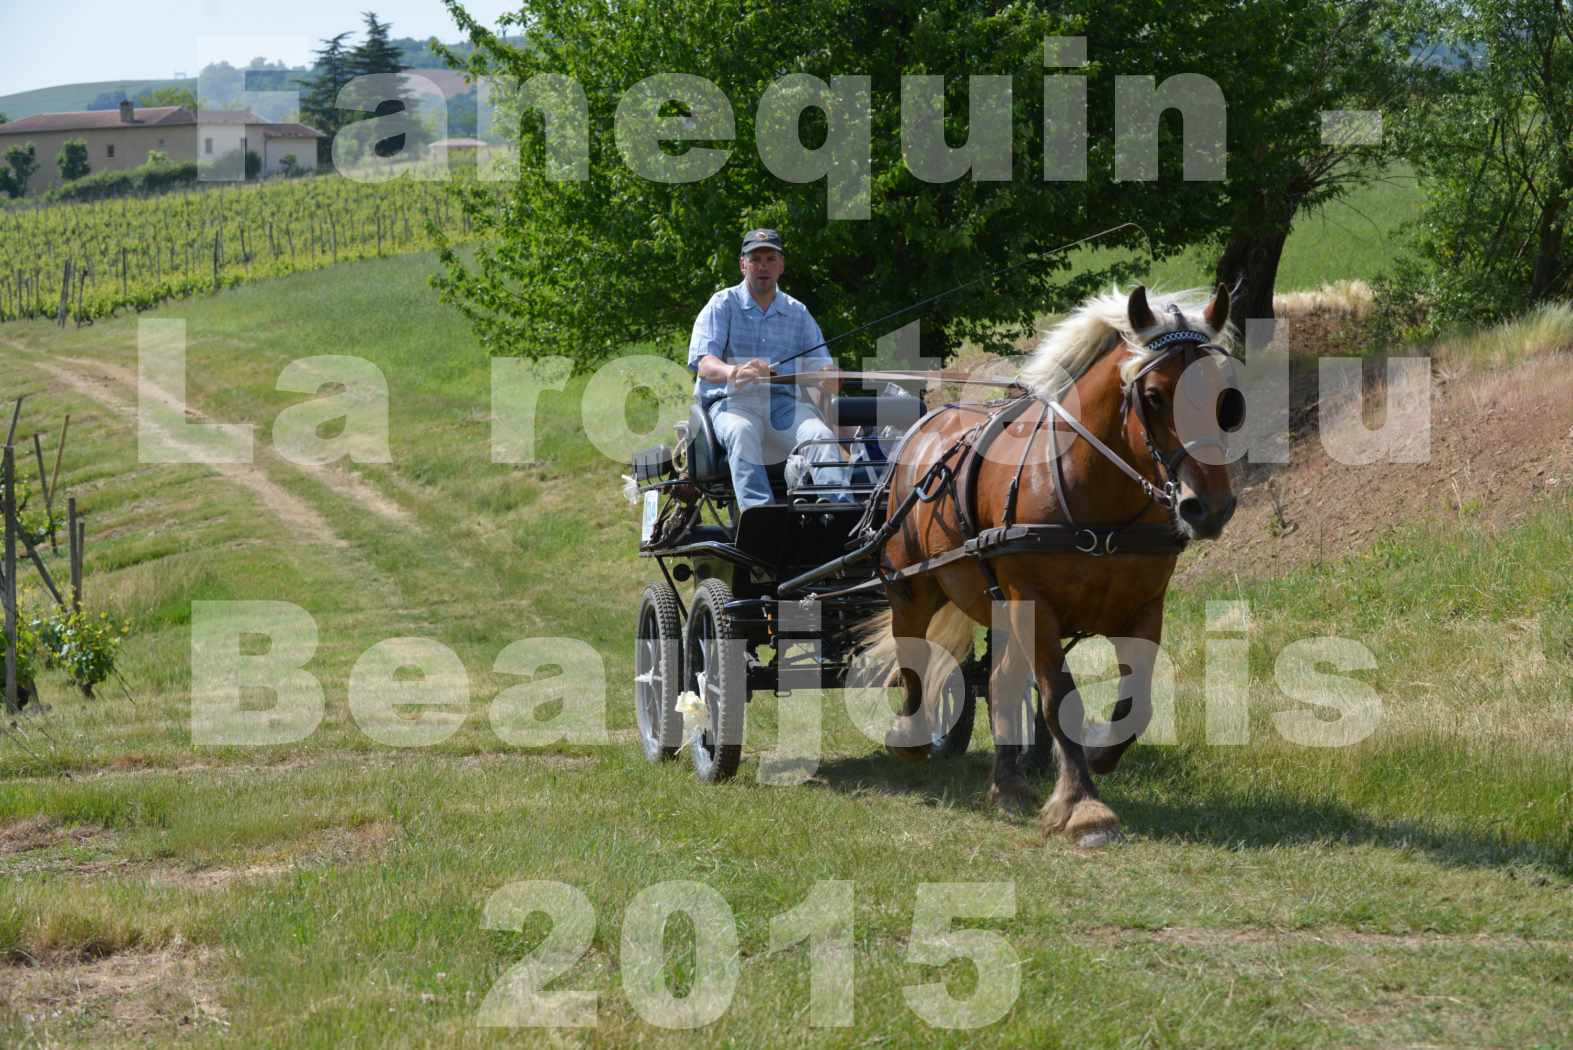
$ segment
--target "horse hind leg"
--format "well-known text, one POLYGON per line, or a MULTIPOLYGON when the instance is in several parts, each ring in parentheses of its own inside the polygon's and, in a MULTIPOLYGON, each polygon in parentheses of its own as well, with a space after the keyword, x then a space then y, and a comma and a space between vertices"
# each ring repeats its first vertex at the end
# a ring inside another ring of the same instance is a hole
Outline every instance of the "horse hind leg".
POLYGON ((1036 804, 1036 797, 1026 778, 1032 744, 1028 735, 1033 716, 1030 706, 1031 663, 1021 642, 1027 625, 1021 614, 1031 606, 1015 602, 1010 608, 1011 624, 1008 632, 991 636, 991 656, 997 657, 998 665, 991 674, 989 715, 995 755, 988 798, 990 802, 1008 815, 1029 816, 1036 804), (1002 647, 996 654, 993 647, 997 645, 1002 647))
POLYGON ((936 624, 937 614, 947 606, 943 593, 933 581, 918 577, 902 588, 893 588, 891 593, 890 650, 887 659, 896 661, 890 685, 901 684, 903 695, 894 724, 886 736, 886 748, 893 756, 905 761, 919 762, 928 759, 931 749, 931 729, 924 700, 933 685, 927 681, 932 663, 929 648, 931 629, 949 624, 936 624))

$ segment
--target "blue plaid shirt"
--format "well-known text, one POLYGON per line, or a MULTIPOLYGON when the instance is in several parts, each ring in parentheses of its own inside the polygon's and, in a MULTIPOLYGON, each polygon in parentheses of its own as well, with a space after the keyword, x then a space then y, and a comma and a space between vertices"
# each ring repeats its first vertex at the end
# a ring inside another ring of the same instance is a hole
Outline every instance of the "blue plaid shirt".
MULTIPOLYGON (((768 310, 762 312, 747 290, 746 280, 736 285, 716 292, 702 309, 693 325, 688 354, 688 368, 697 374, 698 364, 707 353, 733 365, 758 357, 772 366, 773 373, 786 374, 832 368, 833 364, 827 349, 822 346, 777 369, 777 362, 823 342, 822 332, 804 304, 778 289, 768 310)), ((705 404, 725 393, 725 384, 699 379, 694 394, 705 404)))

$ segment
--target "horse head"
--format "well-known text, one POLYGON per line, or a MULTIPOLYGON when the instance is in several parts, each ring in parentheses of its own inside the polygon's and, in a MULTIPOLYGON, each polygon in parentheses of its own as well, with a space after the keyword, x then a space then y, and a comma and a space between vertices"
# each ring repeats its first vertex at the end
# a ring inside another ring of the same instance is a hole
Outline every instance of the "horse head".
POLYGON ((1230 307, 1229 292, 1222 284, 1195 320, 1186 317, 1179 305, 1168 303, 1161 316, 1155 316, 1142 285, 1131 291, 1126 307, 1133 339, 1127 339, 1128 357, 1121 365, 1125 438, 1144 473, 1151 472, 1168 495, 1177 528, 1190 539, 1216 539, 1235 511, 1236 503, 1224 457, 1227 436, 1243 427, 1246 403, 1232 376, 1233 357, 1216 342, 1223 337, 1230 307))

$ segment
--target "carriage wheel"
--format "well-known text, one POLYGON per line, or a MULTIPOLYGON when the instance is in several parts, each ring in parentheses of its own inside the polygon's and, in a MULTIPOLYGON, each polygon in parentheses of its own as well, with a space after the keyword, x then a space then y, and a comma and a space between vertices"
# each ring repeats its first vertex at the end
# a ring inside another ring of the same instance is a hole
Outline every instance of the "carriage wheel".
POLYGON ((975 719, 977 692, 964 680, 953 676, 945 682, 935 713, 935 726, 931 739, 931 757, 952 757, 965 754, 970 743, 975 719))
POLYGON ((687 728, 693 763, 699 779, 710 782, 728 779, 735 774, 741 759, 747 688, 744 640, 736 634, 724 606, 733 599, 731 590, 723 580, 712 578, 703 582, 694 594, 684 638, 683 667, 684 690, 698 694, 706 710, 698 725, 687 728))
POLYGON ((647 759, 655 763, 670 758, 676 754, 682 738, 682 719, 675 709, 681 677, 680 658, 682 645, 679 600, 671 585, 662 581, 648 585, 641 600, 635 642, 635 672, 634 685, 636 716, 641 746, 647 759))

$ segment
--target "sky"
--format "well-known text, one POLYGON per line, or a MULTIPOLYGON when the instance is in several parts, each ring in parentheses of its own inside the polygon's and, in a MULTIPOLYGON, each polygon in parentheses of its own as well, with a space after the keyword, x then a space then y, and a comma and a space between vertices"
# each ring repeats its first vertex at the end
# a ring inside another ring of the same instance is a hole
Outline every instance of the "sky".
MULTIPOLYGON (((392 36, 437 37, 448 42, 462 39, 440 0, 169 0, 148 5, 127 0, 0 0, 0 96, 62 84, 128 79, 165 79, 180 74, 192 76, 207 62, 226 60, 238 68, 258 55, 293 66, 307 64, 319 41, 344 30, 361 30, 364 10, 373 9, 382 21, 392 22, 392 36)), ((499 15, 518 6, 508 0, 463 0, 466 11, 490 27, 499 15)))

